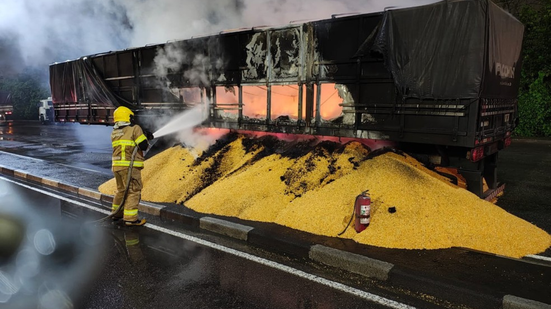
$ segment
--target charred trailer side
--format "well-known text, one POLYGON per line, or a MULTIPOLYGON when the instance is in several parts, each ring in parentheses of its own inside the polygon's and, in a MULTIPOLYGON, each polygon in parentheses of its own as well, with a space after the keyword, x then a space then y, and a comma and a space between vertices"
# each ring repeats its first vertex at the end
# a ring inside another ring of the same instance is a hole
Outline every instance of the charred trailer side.
POLYGON ((50 86, 54 111, 54 122, 74 122, 90 124, 100 124, 113 125, 113 110, 120 105, 115 97, 116 93, 107 87, 105 78, 102 73, 98 72, 91 62, 91 57, 84 57, 77 60, 54 64, 50 65, 50 86))
POLYGON ((56 120, 98 124, 113 124, 112 113, 117 106, 124 105, 135 111, 141 124, 154 131, 157 118, 195 108, 202 108, 203 126, 208 127, 290 134, 299 134, 393 141, 429 164, 455 167, 466 180, 469 190, 481 197, 498 192, 497 171, 497 153, 508 145, 517 120, 517 105, 523 25, 492 2, 485 0, 459 0, 369 14, 337 16, 324 20, 294 23, 281 27, 262 27, 226 31, 213 35, 89 56, 50 66, 50 77, 56 120), (484 179, 490 190, 483 190, 484 179))

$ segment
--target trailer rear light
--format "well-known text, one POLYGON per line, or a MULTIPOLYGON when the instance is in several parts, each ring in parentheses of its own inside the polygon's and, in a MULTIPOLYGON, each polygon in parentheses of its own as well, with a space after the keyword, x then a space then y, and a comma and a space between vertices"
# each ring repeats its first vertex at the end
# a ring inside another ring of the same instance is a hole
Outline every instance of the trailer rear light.
POLYGON ((483 146, 475 148, 468 152, 467 157, 470 161, 475 162, 479 161, 480 160, 484 157, 484 147, 483 146))

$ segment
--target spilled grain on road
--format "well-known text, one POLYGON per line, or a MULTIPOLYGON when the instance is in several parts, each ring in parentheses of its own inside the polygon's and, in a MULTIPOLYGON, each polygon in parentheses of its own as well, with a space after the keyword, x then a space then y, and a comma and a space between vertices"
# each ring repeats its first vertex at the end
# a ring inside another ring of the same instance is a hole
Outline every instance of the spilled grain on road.
MULTIPOLYGON (((175 146, 147 160, 143 173, 144 187, 141 198, 151 202, 178 203, 202 213, 237 217, 242 219, 275 223, 314 234, 335 237, 348 225, 356 196, 368 189, 372 199, 372 222, 365 231, 358 233, 351 227, 340 237, 352 239, 359 243, 389 248, 414 249, 432 249, 463 247, 513 257, 520 257, 545 251, 551 244, 551 235, 526 221, 506 212, 498 206, 480 199, 473 194, 452 184, 444 177, 428 169, 408 155, 392 151, 375 153, 359 142, 352 142, 342 145, 332 142, 297 141, 285 142, 269 136, 254 138, 232 133, 221 139, 207 151, 200 154, 181 146, 175 146), (395 207, 396 213, 389 212, 388 207, 395 207)), ((114 179, 99 186, 103 194, 113 194, 115 189, 114 179)))

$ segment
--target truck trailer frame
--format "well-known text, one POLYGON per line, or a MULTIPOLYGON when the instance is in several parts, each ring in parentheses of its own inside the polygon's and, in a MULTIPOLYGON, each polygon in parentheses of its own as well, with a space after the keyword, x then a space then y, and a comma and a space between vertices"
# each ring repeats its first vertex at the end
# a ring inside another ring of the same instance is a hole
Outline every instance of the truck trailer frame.
POLYGON ((497 153, 510 144, 512 132, 518 122, 517 101, 521 62, 520 58, 524 27, 518 20, 488 0, 454 0, 417 7, 354 15, 334 15, 330 19, 293 23, 280 27, 261 27, 224 31, 217 34, 93 55, 50 65, 50 81, 56 121, 71 121, 90 124, 113 124, 113 110, 119 106, 126 106, 135 111, 141 124, 154 130, 155 119, 200 106, 204 107, 205 127, 292 134, 318 135, 395 141, 404 150, 425 158, 428 164, 456 167, 467 182, 468 189, 480 197, 492 197, 503 188, 497 181, 497 153), (484 179, 490 190, 483 190, 484 179))

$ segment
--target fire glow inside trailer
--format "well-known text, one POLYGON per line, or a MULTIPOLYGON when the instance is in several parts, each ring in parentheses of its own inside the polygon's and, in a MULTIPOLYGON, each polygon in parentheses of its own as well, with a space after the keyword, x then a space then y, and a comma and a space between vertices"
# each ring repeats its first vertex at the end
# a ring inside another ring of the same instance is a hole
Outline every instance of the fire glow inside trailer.
MULTIPOLYGON (((494 155, 508 144, 517 120, 517 99, 521 63, 520 58, 524 27, 518 20, 488 0, 458 0, 440 2, 423 6, 360 15, 338 16, 324 20, 296 23, 280 27, 262 27, 223 32, 214 35, 88 56, 50 66, 50 81, 56 121, 113 124, 112 111, 119 105, 127 106, 136 112, 141 123, 151 127, 155 119, 166 114, 173 114, 198 106, 204 106, 205 127, 224 128, 253 131, 387 140, 423 148, 439 154, 445 163, 457 166, 467 175, 472 169, 478 174, 495 164, 496 158, 491 158, 485 167, 476 162, 494 155), (463 163, 465 158, 474 164, 463 163)), ((495 174, 495 169, 491 168, 485 174, 495 174)))

